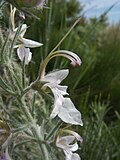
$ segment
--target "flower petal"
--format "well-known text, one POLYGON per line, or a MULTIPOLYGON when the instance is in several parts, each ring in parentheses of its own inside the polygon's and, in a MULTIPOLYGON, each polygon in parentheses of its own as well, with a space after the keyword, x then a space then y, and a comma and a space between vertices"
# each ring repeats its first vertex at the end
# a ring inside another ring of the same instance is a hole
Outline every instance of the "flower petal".
POLYGON ((25 56, 26 51, 27 51, 25 47, 23 45, 19 45, 18 49, 17 50, 17 54, 20 60, 23 61, 25 56))
POLYGON ((17 54, 20 60, 23 61, 25 58, 25 64, 27 64, 31 61, 32 55, 32 53, 31 53, 29 48, 26 48, 22 45, 21 44, 17 50, 17 54))
POLYGON ((31 40, 21 37, 18 39, 22 42, 24 46, 30 48, 34 48, 42 46, 44 44, 31 40))
POLYGON ((74 105, 70 99, 71 98, 64 98, 63 106, 60 108, 60 113, 59 111, 58 115, 64 122, 76 125, 80 125, 83 126, 83 123, 81 119, 81 113, 76 109, 74 105))
POLYGON ((53 86, 57 86, 56 85, 61 83, 61 81, 65 79, 68 75, 69 74, 69 70, 67 69, 63 70, 59 70, 49 73, 42 78, 42 81, 50 82, 52 84, 56 84, 53 86))
POLYGON ((71 152, 72 151, 73 152, 78 150, 78 146, 77 142, 73 144, 68 146, 71 152))
POLYGON ((81 142, 81 144, 83 140, 81 136, 77 133, 71 130, 66 130, 63 132, 66 132, 73 135, 76 139, 76 140, 81 142))
MULTIPOLYGON (((20 31, 20 36, 23 37, 27 29, 27 25, 25 24, 23 24, 20 31)), ((16 29, 17 29, 17 28, 16 27, 16 29)))
POLYGON ((29 48, 28 47, 29 51, 30 52, 26 52, 25 59, 25 63, 27 66, 29 62, 30 62, 32 58, 32 53, 31 53, 29 48))
POLYGON ((76 153, 73 153, 71 159, 72 160, 81 160, 80 156, 76 153))
POLYGON ((63 150, 64 154, 65 152, 66 159, 64 160, 71 160, 72 156, 73 153, 69 150, 63 150))
POLYGON ((65 86, 57 85, 57 88, 62 95, 69 95, 67 92, 67 90, 68 86, 65 86))
POLYGON ((68 148, 68 145, 74 141, 75 139, 75 137, 73 136, 62 136, 64 137, 59 137, 61 138, 57 137, 56 144, 57 147, 64 149, 68 148))
POLYGON ((61 93, 58 93, 60 92, 56 89, 58 88, 54 88, 52 89, 51 87, 51 91, 52 91, 54 95, 54 100, 55 98, 54 103, 53 110, 50 116, 51 119, 52 117, 52 119, 56 117, 59 113, 60 112, 60 108, 61 108, 63 103, 63 99, 64 99, 61 93))

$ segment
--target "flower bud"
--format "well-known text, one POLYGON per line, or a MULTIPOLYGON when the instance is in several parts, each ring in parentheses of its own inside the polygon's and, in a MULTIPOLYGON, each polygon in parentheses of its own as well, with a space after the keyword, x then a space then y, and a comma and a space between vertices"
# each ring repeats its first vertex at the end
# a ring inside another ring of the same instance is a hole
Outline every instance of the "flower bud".
POLYGON ((20 8, 26 7, 30 8, 31 7, 42 6, 44 4, 44 0, 5 0, 8 2, 15 6, 15 7, 20 8))

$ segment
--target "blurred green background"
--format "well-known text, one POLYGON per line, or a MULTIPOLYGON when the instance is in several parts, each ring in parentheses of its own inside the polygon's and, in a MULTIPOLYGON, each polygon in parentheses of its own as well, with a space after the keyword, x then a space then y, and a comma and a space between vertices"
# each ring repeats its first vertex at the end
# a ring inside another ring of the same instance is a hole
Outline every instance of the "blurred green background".
POLYGON ((112 25, 108 24, 107 14, 110 10, 107 11, 97 18, 86 19, 82 13, 83 9, 82 5, 76 0, 50 0, 47 4, 46 8, 42 9, 44 10, 36 13, 38 17, 41 17, 39 21, 34 18, 27 17, 26 22, 30 27, 27 32, 26 37, 40 42, 44 44, 41 48, 33 49, 33 60, 29 65, 27 69, 29 75, 32 81, 36 79, 40 63, 58 43, 62 38, 66 34, 77 18, 81 16, 81 19, 68 36, 58 48, 59 49, 64 49, 72 51, 79 55, 82 60, 82 65, 79 67, 74 67, 70 65, 68 60, 59 57, 55 59, 50 62, 47 68, 47 72, 48 72, 54 69, 70 68, 70 73, 67 79, 63 83, 69 86, 68 91, 72 100, 75 104, 77 108, 81 111, 84 124, 84 127, 76 128, 83 138, 83 142, 81 145, 78 153, 80 153, 82 160, 120 160, 120 91, 120 23, 112 25))

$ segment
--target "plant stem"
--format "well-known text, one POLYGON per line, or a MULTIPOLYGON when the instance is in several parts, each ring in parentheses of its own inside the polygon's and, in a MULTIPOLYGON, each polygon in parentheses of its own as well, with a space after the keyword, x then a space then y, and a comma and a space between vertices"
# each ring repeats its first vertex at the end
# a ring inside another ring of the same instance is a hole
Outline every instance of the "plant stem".
POLYGON ((48 135, 45 139, 45 140, 49 140, 52 136, 53 134, 54 136, 54 134, 59 127, 64 123, 60 120, 60 121, 57 122, 57 123, 48 135))
POLYGON ((38 142, 41 152, 42 156, 44 160, 49 160, 49 157, 47 149, 45 144, 43 143, 44 139, 44 135, 41 135, 39 130, 39 126, 37 125, 35 120, 32 116, 27 106, 26 106, 24 98, 22 97, 20 101, 19 101, 22 105, 22 107, 21 108, 25 115, 27 119, 31 126, 31 130, 33 134, 33 136, 34 134, 38 142))
POLYGON ((22 63, 22 83, 24 89, 25 87, 25 58, 22 63))

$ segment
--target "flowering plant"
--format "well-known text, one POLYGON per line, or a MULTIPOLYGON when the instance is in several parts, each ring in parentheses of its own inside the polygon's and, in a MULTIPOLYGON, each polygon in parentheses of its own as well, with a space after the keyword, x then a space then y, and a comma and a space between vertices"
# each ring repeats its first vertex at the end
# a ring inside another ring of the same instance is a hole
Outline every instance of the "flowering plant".
MULTIPOLYGON (((10 26, 8 35, 7 40, 3 41, 0 60, 2 65, 4 66, 3 70, 4 76, 0 76, 0 84, 1 92, 0 101, 2 104, 2 110, 4 113, 0 122, 0 141, 1 147, 0 158, 4 160, 16 159, 19 159, 19 155, 24 159, 24 155, 16 154, 28 144, 26 143, 30 143, 34 149, 29 148, 32 153, 34 153, 34 159, 49 160, 53 159, 53 156, 49 152, 56 150, 62 149, 65 155, 66 160, 81 160, 78 154, 73 152, 78 151, 78 146, 77 141, 82 142, 81 136, 77 133, 71 130, 63 129, 61 130, 63 123, 70 125, 78 125, 83 126, 83 124, 80 111, 78 111, 69 97, 67 90, 68 87, 61 85, 61 82, 67 77, 69 73, 69 69, 58 69, 54 70, 49 73, 46 73, 46 69, 47 65, 51 59, 61 56, 70 60, 73 66, 81 66, 81 60, 78 55, 70 51, 64 50, 57 50, 55 49, 48 54, 48 55, 41 63, 37 79, 33 82, 30 81, 26 73, 26 67, 30 62, 32 58, 32 54, 29 48, 41 47, 44 44, 28 39, 24 38, 26 32, 28 28, 26 24, 22 21, 17 27, 15 21, 15 17, 17 9, 10 4, 10 26), (50 97, 50 101, 53 105, 48 106, 45 104, 45 100, 40 96, 50 97), (8 100, 6 97, 6 105, 4 102, 4 96, 9 97, 8 100), (65 133, 70 134, 65 136, 60 133, 65 133), (16 60, 18 55, 19 60, 20 61, 16 60), (7 108, 9 111, 8 113, 7 108)), ((10 3, 17 5, 25 5, 29 4, 28 1, 13 1, 13 3, 9 0, 10 3)), ((35 5, 43 3, 43 1, 30 1, 35 5)), ((31 159, 29 154, 25 159, 31 159)), ((56 152, 54 156, 56 156, 56 152)))

